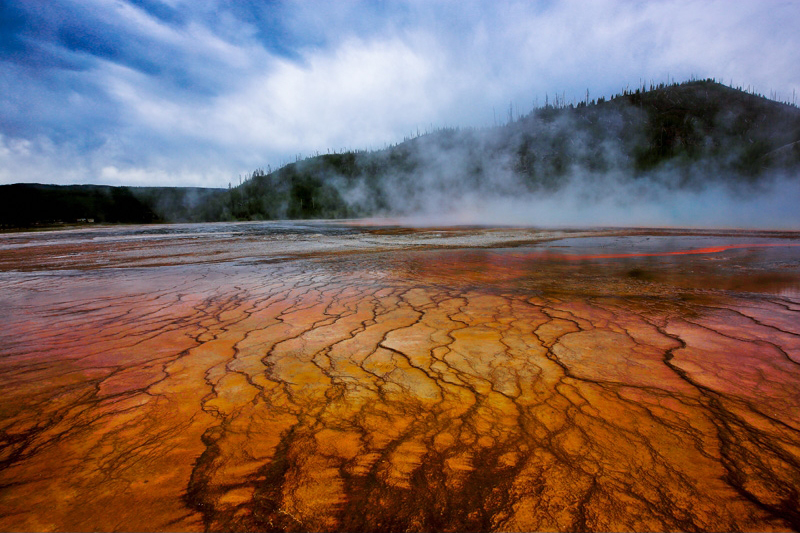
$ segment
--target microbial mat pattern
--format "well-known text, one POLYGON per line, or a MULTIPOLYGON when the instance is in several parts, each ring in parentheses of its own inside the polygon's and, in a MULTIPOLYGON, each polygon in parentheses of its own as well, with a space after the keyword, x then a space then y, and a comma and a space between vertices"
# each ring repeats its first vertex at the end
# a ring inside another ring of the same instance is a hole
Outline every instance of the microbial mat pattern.
MULTIPOLYGON (((0 394, 0 530, 180 530, 391 531, 670 530, 800 530, 800 297, 796 291, 754 290, 766 265, 796 273, 798 248, 736 249, 713 253, 640 259, 610 258, 564 261, 523 250, 397 250, 389 252, 324 254, 258 262, 250 241, 246 260, 163 265, 111 267, 94 264, 62 270, 10 269, 1 273, 0 394), (732 290, 731 279, 751 281, 750 290, 732 290)), ((160 241, 151 243, 151 254, 169 255, 160 241)), ((25 254, 47 262, 46 247, 25 254)))

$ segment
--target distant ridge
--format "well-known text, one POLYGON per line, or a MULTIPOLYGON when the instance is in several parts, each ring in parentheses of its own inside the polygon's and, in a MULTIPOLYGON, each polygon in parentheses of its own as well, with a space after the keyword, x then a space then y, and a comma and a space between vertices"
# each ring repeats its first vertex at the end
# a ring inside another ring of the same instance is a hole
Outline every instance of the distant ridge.
POLYGON ((223 193, 224 189, 177 187, 117 187, 102 185, 49 185, 24 183, 0 186, 0 226, 13 228, 43 225, 109 223, 151 223, 180 221, 195 222, 213 219, 217 214, 205 212, 204 207, 210 198, 223 193))

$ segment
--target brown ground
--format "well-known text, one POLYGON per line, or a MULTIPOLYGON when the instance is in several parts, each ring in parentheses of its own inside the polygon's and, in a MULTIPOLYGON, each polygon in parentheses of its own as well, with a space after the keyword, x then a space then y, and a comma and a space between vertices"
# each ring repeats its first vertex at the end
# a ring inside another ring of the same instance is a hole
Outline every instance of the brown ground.
MULTIPOLYGON (((549 248, 419 250, 426 239, 472 238, 452 228, 435 234, 395 232, 383 229, 353 237, 358 246, 317 250, 297 260, 305 239, 318 247, 328 236, 297 237, 289 251, 273 238, 236 238, 93 240, 81 236, 43 245, 48 234, 7 237, 0 247, 0 530, 287 530, 291 531, 644 530, 798 530, 800 519, 800 247, 746 247, 676 256, 681 246, 647 252, 617 244, 600 253, 583 250, 583 260, 567 259, 572 248, 549 248)), ((796 236, 749 236, 759 244, 796 244, 796 236)), ((718 237, 710 246, 747 243, 737 234, 718 237)), ((536 240, 529 230, 504 230, 524 240, 536 240)))

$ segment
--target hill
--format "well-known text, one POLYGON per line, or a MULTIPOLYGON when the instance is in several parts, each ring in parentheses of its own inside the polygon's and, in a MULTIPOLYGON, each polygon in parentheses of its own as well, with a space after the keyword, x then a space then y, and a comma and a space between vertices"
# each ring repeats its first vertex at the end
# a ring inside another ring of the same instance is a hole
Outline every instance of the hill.
POLYGON ((235 219, 326 218, 412 213, 453 208, 466 199, 549 195, 568 187, 599 190, 612 184, 631 190, 657 186, 664 189, 700 189, 712 185, 743 189, 759 185, 780 175, 800 179, 800 109, 707 80, 625 91, 610 100, 587 101, 569 105, 557 101, 501 126, 482 129, 441 129, 403 142, 383 150, 327 154, 293 163, 269 174, 258 168, 242 185, 228 192, 226 204, 216 209, 235 219))
POLYGON ((560 97, 522 117, 509 117, 507 124, 481 129, 444 128, 412 138, 382 150, 326 154, 293 163, 274 171, 254 170, 241 185, 227 190, 210 189, 19 185, 0 187, 0 225, 20 225, 58 220, 71 221, 88 218, 111 222, 148 222, 328 218, 444 212, 494 199, 537 199, 572 191, 591 201, 609 197, 662 196, 672 191, 696 191, 721 187, 741 195, 779 178, 800 182, 800 109, 709 80, 628 89, 613 98, 567 104, 560 97))
POLYGON ((117 187, 98 185, 73 185, 67 186, 31 184, 0 185, 0 227, 30 227, 36 225, 83 222, 114 223, 193 222, 218 219, 223 213, 213 211, 215 204, 209 201, 212 196, 224 194, 224 189, 185 188, 171 187, 117 187))

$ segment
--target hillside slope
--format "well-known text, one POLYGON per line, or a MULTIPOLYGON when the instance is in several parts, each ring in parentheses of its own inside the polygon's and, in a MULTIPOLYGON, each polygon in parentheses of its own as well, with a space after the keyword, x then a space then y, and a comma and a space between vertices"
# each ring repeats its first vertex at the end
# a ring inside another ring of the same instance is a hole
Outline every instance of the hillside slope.
POLYGON ((244 184, 215 199, 215 211, 236 219, 303 218, 404 214, 451 209, 466 200, 551 194, 567 187, 598 188, 616 185, 644 188, 654 184, 667 189, 701 189, 712 184, 732 188, 752 187, 778 176, 798 176, 800 161, 800 109, 709 81, 697 81, 630 91, 610 99, 556 107, 549 104, 505 125, 483 129, 445 129, 411 139, 381 151, 321 155, 294 163, 269 174, 257 169, 244 184))

